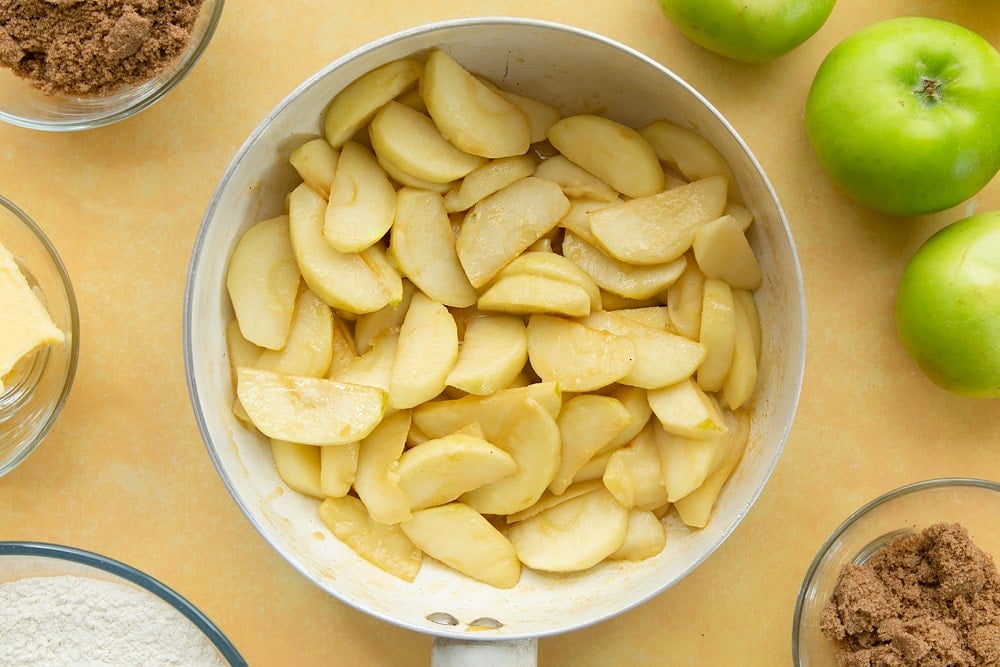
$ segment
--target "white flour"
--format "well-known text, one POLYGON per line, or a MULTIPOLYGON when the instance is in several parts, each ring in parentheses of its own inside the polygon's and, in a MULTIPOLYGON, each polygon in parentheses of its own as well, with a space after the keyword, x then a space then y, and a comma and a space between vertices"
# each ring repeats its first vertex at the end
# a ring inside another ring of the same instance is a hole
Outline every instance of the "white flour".
POLYGON ((224 663, 213 646, 187 618, 164 602, 147 593, 121 584, 78 576, 52 576, 27 578, 0 584, 0 667, 132 667, 151 667, 172 665, 221 667, 224 663))

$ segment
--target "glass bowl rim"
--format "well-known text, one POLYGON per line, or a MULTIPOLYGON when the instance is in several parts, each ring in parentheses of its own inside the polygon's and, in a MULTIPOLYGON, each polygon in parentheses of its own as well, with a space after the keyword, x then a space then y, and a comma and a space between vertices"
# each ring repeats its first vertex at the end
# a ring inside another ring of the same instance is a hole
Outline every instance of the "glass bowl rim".
POLYGON ((29 129, 56 132, 70 132, 96 128, 112 124, 132 116, 153 105, 179 84, 195 66, 211 42, 222 15, 224 6, 224 0, 213 0, 213 5, 204 32, 192 49, 178 56, 179 61, 171 76, 149 91, 123 107, 105 112, 101 115, 65 120, 42 120, 12 113, 0 109, 0 119, 13 125, 29 129))
POLYGON ((19 541, 0 541, 0 560, 7 556, 18 556, 44 558, 81 564, 107 573, 136 585, 170 605, 196 626, 199 631, 207 638, 229 664, 236 667, 242 667, 248 664, 233 644, 207 616, 183 596, 151 575, 116 559, 90 551, 74 547, 45 542, 19 541))
POLYGON ((982 489, 1000 494, 1000 482, 980 478, 955 476, 935 478, 908 483, 878 495, 853 512, 835 529, 818 550, 810 564, 802 581, 796 600, 793 617, 791 642, 793 665, 801 665, 801 657, 799 649, 800 630, 806 595, 812 584, 824 559, 834 544, 861 519, 875 509, 898 498, 931 489, 953 487, 965 487, 982 489))

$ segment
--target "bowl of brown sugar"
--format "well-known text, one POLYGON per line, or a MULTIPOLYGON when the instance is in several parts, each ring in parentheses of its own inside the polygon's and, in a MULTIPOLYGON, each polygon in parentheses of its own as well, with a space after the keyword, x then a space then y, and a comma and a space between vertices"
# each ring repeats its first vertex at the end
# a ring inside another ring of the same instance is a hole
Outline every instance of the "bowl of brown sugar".
POLYGON ((822 546, 808 570, 795 607, 792 640, 793 664, 804 667, 842 667, 868 665, 927 667, 987 667, 1000 665, 1000 580, 995 559, 1000 555, 1000 482, 967 478, 940 478, 908 484, 872 500, 845 520, 822 546))
POLYGON ((19 126, 41 130, 66 131, 89 129, 119 121, 149 107, 173 89, 195 65, 210 41, 222 14, 223 0, 24 0, 17 2, 0 2, 0 119, 19 126))

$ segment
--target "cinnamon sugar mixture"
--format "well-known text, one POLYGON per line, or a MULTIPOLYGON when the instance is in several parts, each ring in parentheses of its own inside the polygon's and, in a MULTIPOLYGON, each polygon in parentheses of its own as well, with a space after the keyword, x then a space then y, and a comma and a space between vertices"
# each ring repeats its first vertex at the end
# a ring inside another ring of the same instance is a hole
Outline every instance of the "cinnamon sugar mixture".
POLYGON ((974 544, 963 525, 935 524, 918 534, 900 537, 878 551, 863 565, 849 565, 845 567, 831 600, 825 608, 821 624, 822 633, 835 643, 840 665, 848 667, 1000 667, 1000 576, 991 557, 974 544))
POLYGON ((102 96, 110 93, 123 84, 136 85, 151 79, 182 53, 187 46, 203 0, 0 0, 0 66, 8 68, 47 94, 64 94, 76 96, 102 96))

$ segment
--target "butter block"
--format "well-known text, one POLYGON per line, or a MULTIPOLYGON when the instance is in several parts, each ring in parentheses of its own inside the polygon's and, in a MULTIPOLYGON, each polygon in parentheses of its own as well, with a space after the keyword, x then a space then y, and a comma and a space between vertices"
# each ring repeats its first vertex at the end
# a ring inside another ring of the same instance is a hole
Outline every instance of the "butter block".
POLYGON ((53 322, 48 312, 21 272, 12 253, 0 243, 0 394, 3 390, 4 380, 19 361, 42 347, 63 342, 65 335, 53 322))

